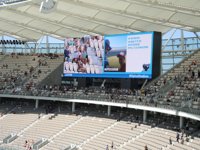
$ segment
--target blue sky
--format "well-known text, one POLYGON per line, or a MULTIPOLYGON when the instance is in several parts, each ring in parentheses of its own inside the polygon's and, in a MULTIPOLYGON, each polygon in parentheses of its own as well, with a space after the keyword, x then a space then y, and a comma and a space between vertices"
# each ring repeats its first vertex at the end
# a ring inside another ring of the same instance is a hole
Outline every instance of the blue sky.
MULTIPOLYGON (((162 38, 165 39, 171 38, 170 37, 174 31, 176 29, 173 29, 171 30, 165 34, 164 34, 162 38)), ((184 31, 184 37, 196 37, 196 35, 192 32, 184 31)), ((181 31, 182 30, 178 29, 177 30, 174 34, 172 38, 180 38, 181 36, 181 31)), ((196 33, 200 36, 200 32, 196 33)))
POLYGON ((127 45, 127 35, 120 35, 118 36, 109 36, 105 37, 105 39, 109 39, 110 43, 110 46, 113 47, 126 47, 127 45))

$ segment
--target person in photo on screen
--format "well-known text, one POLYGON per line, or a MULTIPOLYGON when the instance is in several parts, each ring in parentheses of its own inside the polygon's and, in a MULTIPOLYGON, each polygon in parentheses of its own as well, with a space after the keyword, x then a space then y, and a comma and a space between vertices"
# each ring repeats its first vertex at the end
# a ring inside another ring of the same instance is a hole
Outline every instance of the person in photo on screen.
POLYGON ((110 42, 107 38, 105 41, 105 54, 106 54, 110 51, 113 49, 110 47, 110 42))
POLYGON ((126 70, 126 66, 125 53, 124 52, 120 52, 117 56, 118 57, 120 66, 119 65, 118 72, 125 72, 126 70))
POLYGON ((80 57, 77 61, 78 67, 78 72, 80 72, 85 73, 86 71, 86 66, 87 60, 85 59, 80 59, 80 57))
POLYGON ((103 42, 103 37, 93 36, 84 36, 86 37, 78 38, 70 38, 66 39, 65 44, 64 57, 65 55, 65 65, 67 69, 65 72, 68 73, 93 73, 89 70, 94 70, 93 72, 95 73, 99 73, 98 67, 99 69, 102 65, 102 57, 101 52, 104 50, 102 40, 103 42))
POLYGON ((64 55, 66 62, 69 58, 69 53, 70 55, 69 46, 67 45, 64 51, 64 55))
POLYGON ((112 50, 111 45, 110 47, 110 42, 107 38, 105 41, 105 53, 104 66, 105 68, 109 67, 109 61, 108 63, 107 53, 112 50))

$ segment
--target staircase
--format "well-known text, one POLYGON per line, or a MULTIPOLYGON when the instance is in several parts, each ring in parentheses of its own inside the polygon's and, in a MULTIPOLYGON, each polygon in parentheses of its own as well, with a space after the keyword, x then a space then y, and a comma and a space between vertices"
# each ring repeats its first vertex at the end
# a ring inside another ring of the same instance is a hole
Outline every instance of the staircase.
POLYGON ((59 132, 48 139, 49 143, 53 142, 53 138, 54 139, 61 134, 72 127, 78 123, 82 120, 84 119, 84 117, 80 117, 79 119, 74 122, 71 123, 71 124, 67 126, 59 132))
POLYGON ((119 148, 119 150, 123 148, 129 143, 133 142, 137 139, 141 139, 139 138, 142 137, 146 135, 147 134, 152 131, 152 127, 151 129, 148 129, 148 130, 141 133, 137 136, 135 137, 133 137, 127 141, 115 148, 118 150, 119 148))
POLYGON ((81 147, 89 142, 94 138, 102 134, 108 130, 112 128, 118 124, 120 122, 115 122, 109 126, 95 135, 86 140, 78 145, 78 146, 81 150, 81 147))

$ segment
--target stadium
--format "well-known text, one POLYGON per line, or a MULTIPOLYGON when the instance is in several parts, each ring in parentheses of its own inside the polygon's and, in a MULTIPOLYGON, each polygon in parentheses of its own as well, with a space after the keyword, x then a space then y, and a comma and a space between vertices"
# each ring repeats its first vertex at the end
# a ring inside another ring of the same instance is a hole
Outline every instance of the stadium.
POLYGON ((194 0, 0 0, 0 150, 137 150, 200 150, 200 0, 194 0))

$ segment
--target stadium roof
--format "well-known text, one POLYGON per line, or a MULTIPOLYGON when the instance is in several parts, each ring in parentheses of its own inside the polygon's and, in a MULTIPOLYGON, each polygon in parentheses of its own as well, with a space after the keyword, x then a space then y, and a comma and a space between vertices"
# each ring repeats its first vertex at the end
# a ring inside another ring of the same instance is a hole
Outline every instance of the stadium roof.
POLYGON ((32 40, 37 40, 44 35, 48 35, 62 39, 66 37, 79 37, 85 35, 92 35, 101 34, 99 35, 122 33, 140 31, 160 31, 164 33, 168 31, 172 28, 177 28, 190 31, 199 32, 200 30, 200 0, 57 0, 57 7, 52 13, 40 13, 40 8, 41 0, 11 0, 16 2, 22 1, 21 4, 9 6, 4 4, 1 0, 0 3, 0 35, 11 35, 21 39, 32 40))

